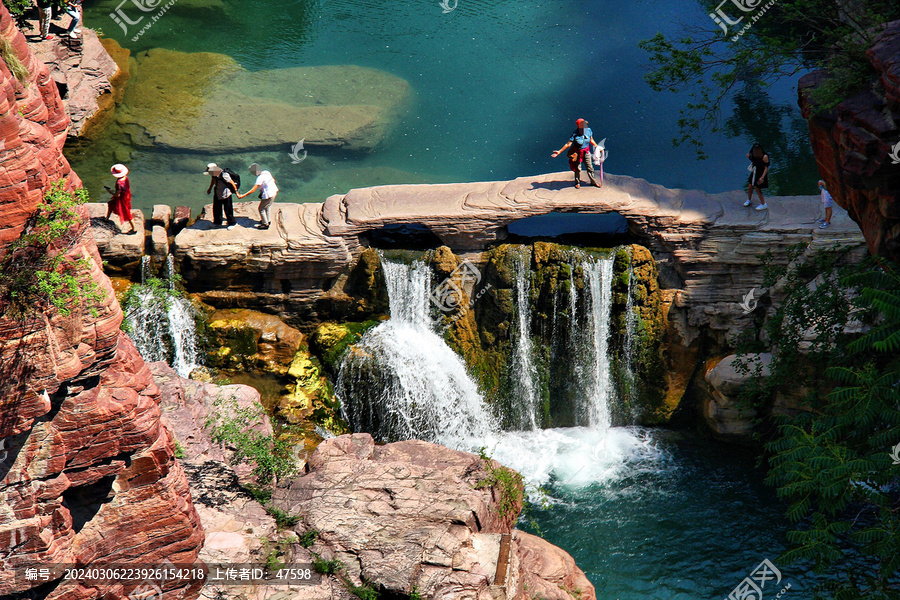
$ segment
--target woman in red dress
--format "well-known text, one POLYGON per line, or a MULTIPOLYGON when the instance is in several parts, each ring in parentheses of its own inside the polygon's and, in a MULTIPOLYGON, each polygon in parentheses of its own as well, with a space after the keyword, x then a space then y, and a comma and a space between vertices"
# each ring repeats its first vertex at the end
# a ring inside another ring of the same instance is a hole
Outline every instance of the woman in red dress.
POLYGON ((130 184, 127 177, 128 171, 127 167, 122 164, 115 164, 111 169, 111 174, 117 179, 114 191, 106 188, 112 195, 108 203, 108 208, 107 219, 114 213, 118 216, 121 224, 128 222, 131 226, 131 231, 127 233, 134 233, 136 229, 134 224, 131 206, 131 197, 130 184))

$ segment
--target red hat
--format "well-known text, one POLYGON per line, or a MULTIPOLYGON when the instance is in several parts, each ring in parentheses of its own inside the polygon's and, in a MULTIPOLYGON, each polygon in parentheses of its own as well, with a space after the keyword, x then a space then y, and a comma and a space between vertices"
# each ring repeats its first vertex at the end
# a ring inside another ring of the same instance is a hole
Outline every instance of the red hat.
POLYGON ((576 126, 580 128, 581 128, 585 127, 588 123, 585 119, 581 118, 580 118, 576 120, 576 126))

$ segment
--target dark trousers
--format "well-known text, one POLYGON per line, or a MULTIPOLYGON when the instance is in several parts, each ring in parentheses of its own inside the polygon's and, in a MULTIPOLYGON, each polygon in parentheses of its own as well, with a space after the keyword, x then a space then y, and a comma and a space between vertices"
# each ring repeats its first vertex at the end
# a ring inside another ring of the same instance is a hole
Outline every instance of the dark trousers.
POLYGON ((236 224, 233 214, 233 206, 232 195, 225 199, 221 199, 214 195, 213 209, 214 223, 216 225, 221 225, 223 219, 222 214, 224 208, 225 217, 229 226, 236 224))

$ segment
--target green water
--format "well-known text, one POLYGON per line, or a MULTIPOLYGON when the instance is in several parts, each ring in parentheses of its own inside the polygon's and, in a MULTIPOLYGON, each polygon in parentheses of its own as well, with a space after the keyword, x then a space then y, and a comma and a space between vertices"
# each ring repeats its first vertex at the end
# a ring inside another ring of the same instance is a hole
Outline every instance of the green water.
MULTIPOLYGON (((548 155, 566 140, 578 115, 588 118, 598 140, 606 137, 610 156, 605 168, 611 172, 641 177, 672 187, 702 188, 713 192, 741 187, 746 177, 745 152, 754 138, 767 144, 776 172, 772 182, 783 193, 814 193, 817 176, 806 145, 793 90, 789 83, 761 93, 749 88, 738 99, 742 118, 731 127, 737 137, 707 133, 704 138, 710 159, 698 162, 688 149, 671 147, 682 97, 654 93, 642 79, 647 57, 636 44, 660 31, 671 33, 684 24, 710 24, 700 4, 689 0, 616 2, 609 0, 554 2, 462 0, 447 14, 436 0, 371 1, 329 0, 270 1, 264 0, 203 2, 178 0, 134 42, 133 38, 147 19, 125 32, 109 16, 118 6, 133 21, 146 14, 136 8, 133 0, 86 1, 86 25, 99 28, 137 55, 151 48, 226 53, 250 71, 308 66, 353 64, 378 69, 404 79, 414 90, 408 105, 404 105, 388 138, 371 152, 309 147, 305 161, 293 163, 290 145, 228 154, 190 150, 135 149, 124 131, 114 126, 94 142, 70 148, 67 154, 95 199, 103 199, 102 186, 109 183, 108 166, 122 160, 130 166, 135 207, 146 209, 157 203, 186 204, 196 208, 208 201, 203 170, 209 160, 230 166, 250 180, 245 167, 256 160, 272 171, 279 183, 282 201, 320 201, 331 194, 366 185, 504 179, 566 169, 564 158, 552 159, 548 155)), ((724 120, 732 114, 732 100, 723 109, 724 120)), ((366 104, 366 90, 360 89, 358 101, 366 104)))

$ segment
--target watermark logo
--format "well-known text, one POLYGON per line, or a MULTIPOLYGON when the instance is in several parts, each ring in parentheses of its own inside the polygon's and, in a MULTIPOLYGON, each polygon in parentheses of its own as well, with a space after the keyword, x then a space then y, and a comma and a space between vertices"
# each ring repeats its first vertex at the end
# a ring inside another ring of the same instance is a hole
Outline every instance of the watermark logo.
POLYGON ((305 138, 300 140, 297 144, 293 145, 290 153, 289 154, 292 159, 292 164, 298 164, 304 160, 307 156, 307 152, 304 148, 303 143, 304 145, 305 138), (300 151, 302 151, 302 156, 298 156, 300 151))
MULTIPOLYGON (((766 559, 755 568, 729 595, 725 600, 763 600, 763 590, 771 581, 773 586, 779 585, 782 580, 782 574, 774 565, 770 560, 766 559)), ((789 582, 778 594, 775 598, 779 598, 792 586, 789 582)))
POLYGON ((451 0, 442 0, 438 3, 442 9, 444 14, 451 12, 456 9, 458 4, 458 0, 452 0, 452 6, 451 4, 451 0))
POLYGON ((137 34, 132 37, 130 41, 136 41, 178 1, 172 0, 161 6, 162 0, 122 0, 115 9, 109 15, 113 21, 121 27, 124 33, 128 35, 130 26, 136 26, 144 21, 146 14, 139 13, 157 12, 149 17, 149 21, 145 23, 137 34), (139 15, 135 20, 131 17, 135 15, 139 15), (135 12, 135 8, 140 12, 135 12))
POLYGON ((127 600, 162 600, 163 596, 161 588, 157 585, 149 582, 145 582, 140 585, 131 592, 127 598, 127 600))
POLYGON ((892 147, 892 151, 889 155, 893 164, 900 164, 900 140, 892 147))
POLYGON ((473 291, 482 279, 482 274, 475 265, 468 261, 463 261, 454 271, 431 292, 430 301, 445 314, 457 311, 445 324, 444 329, 448 329, 451 325, 466 315, 483 295, 493 287, 490 283, 484 286, 466 303, 466 297, 465 288, 471 285, 473 291))
POLYGON ((756 291, 754 287, 743 297, 743 301, 739 305, 745 315, 753 312, 757 308, 758 304, 758 300, 754 296, 756 291))
POLYGON ((763 6, 763 0, 723 0, 709 16, 722 30, 726 36, 732 35, 731 41, 735 41, 745 33, 777 0, 770 0, 763 6), (749 22, 744 25, 740 32, 735 33, 729 32, 729 27, 734 27, 742 23, 751 12, 753 15, 749 22), (732 17, 738 15, 736 19, 732 17))
POLYGON ((476 285, 482 280, 482 275, 475 265, 468 261, 463 261, 452 273, 431 292, 431 302, 443 312, 452 312, 462 305, 465 295, 464 288, 468 285, 476 285))
POLYGON ((900 443, 893 447, 891 454, 890 452, 890 456, 892 459, 892 464, 896 465, 900 465, 900 443))

